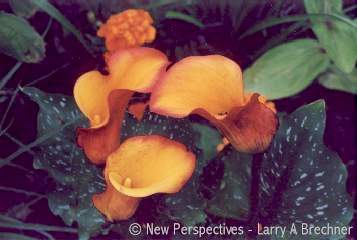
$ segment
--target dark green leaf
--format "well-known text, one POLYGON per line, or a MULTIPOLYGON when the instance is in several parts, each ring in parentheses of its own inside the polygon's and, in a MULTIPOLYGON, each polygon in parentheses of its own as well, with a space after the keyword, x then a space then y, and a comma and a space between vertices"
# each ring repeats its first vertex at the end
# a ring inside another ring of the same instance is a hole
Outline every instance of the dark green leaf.
POLYGON ((191 146, 194 145, 201 149, 201 153, 196 153, 197 158, 195 171, 192 177, 179 193, 167 195, 164 199, 164 205, 165 209, 163 213, 173 220, 178 221, 188 226, 192 226, 204 223, 207 217, 204 211, 206 207, 206 201, 198 194, 199 178, 202 173, 203 168, 212 157, 216 151, 216 147, 215 143, 221 140, 220 134, 215 130, 203 125, 193 124, 191 131, 191 133, 193 128, 198 134, 197 136, 193 133, 191 140, 195 140, 195 143, 191 141, 191 146), (212 139, 212 143, 208 142, 212 139), (213 147, 213 152, 211 148, 211 147, 213 147))
POLYGON ((204 28, 204 24, 199 20, 194 17, 190 16, 186 14, 175 11, 168 11, 167 13, 166 11, 165 17, 169 19, 176 19, 181 20, 194 25, 200 28, 204 28))
POLYGON ((121 135, 123 141, 128 138, 132 136, 145 135, 160 135, 180 142, 184 144, 189 148, 194 145, 194 137, 195 135, 192 131, 190 123, 187 119, 179 119, 171 118, 146 111, 145 110, 143 118, 141 121, 137 121, 131 114, 126 114, 125 120, 123 122, 121 135))
MULTIPOLYGON (((348 73, 352 71, 356 63, 357 57, 357 29, 344 22, 329 18, 321 18, 319 19, 311 19, 312 24, 312 28, 322 46, 323 46, 331 60, 342 70, 348 73)), ((304 0, 305 6, 307 12, 313 14, 323 13, 326 14, 336 14, 343 18, 349 19, 348 17, 343 15, 342 10, 342 0, 304 0)))
POLYGON ((332 71, 327 72, 319 77, 319 83, 325 87, 329 89, 342 91, 354 94, 357 94, 357 70, 356 68, 349 74, 338 72, 330 72, 332 71))
POLYGON ((196 141, 196 146, 200 149, 202 150, 203 158, 206 162, 202 163, 203 166, 217 154, 217 145, 221 143, 222 143, 222 137, 220 133, 217 130, 205 125, 194 123, 196 124, 192 124, 192 126, 193 130, 200 134, 199 135, 196 141))
POLYGON ((30 24, 24 19, 15 15, 2 12, 0 12, 0 52, 13 57, 20 61, 32 63, 38 62, 42 60, 45 56, 45 44, 42 38, 30 24))
POLYGON ((37 11, 37 7, 30 1, 32 0, 20 0, 22 1, 16 0, 9 0, 9 3, 11 7, 13 12, 17 15, 22 17, 29 18, 33 16, 36 12, 37 11))
POLYGON ((56 8, 49 2, 46 0, 29 0, 29 1, 40 9, 47 13, 50 16, 58 21, 63 27, 64 28, 70 32, 75 35, 75 36, 81 43, 86 49, 90 54, 92 52, 90 47, 84 39, 81 33, 66 17, 62 15, 60 11, 56 8))
POLYGON ((265 96, 269 99, 278 99, 294 95, 307 87, 314 79, 316 77, 328 67, 329 61, 326 55, 320 47, 317 41, 309 39, 300 39, 276 47, 270 50, 253 63, 253 65, 244 71, 245 86, 245 90, 249 92, 257 92, 265 96))
POLYGON ((50 208, 53 213, 60 216, 67 225, 71 225, 77 221, 81 239, 88 239, 89 236, 100 231, 105 219, 94 207, 91 200, 92 195, 96 193, 104 190, 104 180, 101 174, 101 169, 89 163, 85 157, 81 149, 78 148, 75 141, 75 129, 84 124, 85 120, 76 107, 73 98, 58 94, 46 94, 35 88, 26 88, 22 91, 40 106, 40 110, 38 116, 38 138, 54 129, 59 128, 68 122, 70 125, 39 146, 40 150, 34 158, 34 167, 38 169, 45 169, 56 180, 56 190, 48 195, 48 199, 50 208))
POLYGON ((240 153, 232 149, 222 158, 225 166, 224 176, 221 182, 220 190, 217 193, 214 198, 209 201, 207 209, 209 213, 222 217, 243 220, 247 220, 249 214, 250 206, 251 171, 251 166, 252 156, 247 154, 240 153))
MULTIPOLYGON (((260 181, 260 210, 261 218, 265 219, 265 224, 271 226, 287 226, 289 230, 293 221, 300 228, 299 224, 303 223, 318 226, 348 226, 353 216, 353 206, 351 198, 346 190, 347 170, 338 155, 323 145, 323 137, 325 126, 325 102, 319 101, 302 107, 293 113, 283 118, 282 122, 269 150, 264 153, 260 181)), ((324 235, 323 239, 338 239, 343 236, 324 235)), ((301 235, 289 235, 289 239, 302 239, 301 235)), ((309 235, 308 239, 321 239, 321 236, 309 235)))

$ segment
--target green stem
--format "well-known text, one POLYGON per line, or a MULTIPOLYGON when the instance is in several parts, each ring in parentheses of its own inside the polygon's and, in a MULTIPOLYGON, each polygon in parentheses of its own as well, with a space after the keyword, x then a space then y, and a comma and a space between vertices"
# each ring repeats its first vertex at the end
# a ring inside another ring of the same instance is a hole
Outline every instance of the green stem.
POLYGON ((9 187, 0 186, 0 191, 9 191, 23 194, 31 196, 35 196, 44 198, 45 196, 45 195, 34 192, 30 192, 25 190, 9 187))
POLYGON ((30 173, 30 174, 34 174, 34 173, 33 171, 22 166, 14 163, 10 163, 6 165, 23 171, 30 173))
POLYGON ((3 115, 3 116, 0 123, 0 129, 1 129, 6 119, 7 115, 11 108, 14 102, 19 90, 19 88, 17 88, 13 93, 13 94, 7 107, 4 114, 3 115))
POLYGON ((357 4, 353 5, 344 9, 344 12, 347 13, 356 9, 357 8, 357 4))
MULTIPOLYGON (((9 139, 15 143, 20 147, 24 147, 27 145, 25 145, 20 141, 16 138, 10 135, 9 133, 5 132, 4 135, 9 138, 9 139)), ((36 155, 34 154, 36 153, 31 150, 27 151, 32 155, 36 155)))
POLYGON ((26 84, 25 83, 25 87, 28 87, 38 83, 39 82, 45 79, 46 79, 54 74, 60 70, 65 68, 69 66, 70 64, 71 63, 67 63, 57 68, 46 74, 45 75, 33 80, 30 82, 26 84))
MULTIPOLYGON (((25 223, 12 218, 6 217, 6 221, 0 222, 0 227, 3 228, 9 228, 21 230, 31 230, 41 232, 45 231, 48 232, 59 232, 78 233, 77 229, 68 227, 64 227, 54 226, 39 224, 25 223)), ((1 219, 3 217, 0 217, 0 221, 1 219)))
POLYGON ((0 84, 0 90, 2 89, 13 76, 21 66, 23 63, 20 61, 18 61, 6 75, 1 79, 0 84))
POLYGON ((14 159, 23 153, 28 151, 32 148, 42 143, 64 129, 65 128, 73 124, 81 118, 79 117, 78 117, 56 129, 46 134, 41 136, 31 143, 25 146, 20 148, 4 159, 0 159, 1 160, 0 164, 0 168, 11 162, 14 159))

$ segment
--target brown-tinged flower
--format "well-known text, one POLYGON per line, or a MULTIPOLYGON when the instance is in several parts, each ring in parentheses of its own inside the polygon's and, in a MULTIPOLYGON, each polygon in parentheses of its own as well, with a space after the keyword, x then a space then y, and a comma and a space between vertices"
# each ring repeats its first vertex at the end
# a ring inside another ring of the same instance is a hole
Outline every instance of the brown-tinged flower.
POLYGON ((239 151, 253 153, 264 151, 269 145, 276 130, 278 122, 276 116, 276 111, 274 107, 271 103, 267 103, 265 98, 256 93, 252 94, 244 94, 243 87, 242 73, 240 67, 233 61, 225 57, 218 55, 211 55, 209 56, 195 56, 185 58, 173 65, 157 82, 153 90, 150 102, 150 110, 163 115, 180 118, 185 117, 190 114, 198 114, 207 119, 218 128, 234 147, 239 151))

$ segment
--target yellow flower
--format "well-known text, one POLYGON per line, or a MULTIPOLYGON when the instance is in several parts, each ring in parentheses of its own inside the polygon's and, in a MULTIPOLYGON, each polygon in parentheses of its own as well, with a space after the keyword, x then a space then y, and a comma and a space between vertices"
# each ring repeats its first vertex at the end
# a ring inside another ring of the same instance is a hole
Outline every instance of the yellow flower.
POLYGON ((138 9, 129 9, 118 14, 110 16, 110 17, 105 24, 101 25, 97 33, 98 36, 105 38, 105 42, 107 50, 111 52, 122 49, 141 46, 145 43, 150 43, 155 39, 156 33, 156 29, 152 26, 153 20, 148 12, 138 9))
POLYGON ((238 151, 252 153, 264 151, 269 145, 276 131, 278 122, 276 116, 276 111, 274 105, 258 94, 244 93, 242 74, 240 67, 233 61, 225 57, 218 55, 211 55, 209 56, 195 56, 185 58, 171 66, 167 72, 161 75, 152 92, 150 103, 150 110, 157 113, 173 117, 182 118, 192 114, 197 114, 205 118, 218 128, 228 140, 238 151))
POLYGON ((120 144, 120 130, 126 108, 130 99, 135 92, 147 93, 151 92, 153 85, 168 64, 168 60, 164 54, 157 50, 150 48, 139 47, 121 50, 117 51, 109 57, 107 62, 109 74, 104 75, 97 71, 90 71, 80 76, 76 82, 74 89, 74 97, 77 104, 81 111, 90 121, 90 128, 82 128, 78 129, 78 143, 84 150, 87 156, 93 163, 98 164, 104 163, 108 155, 114 151, 120 144))
POLYGON ((174 141, 157 135, 139 136, 130 138, 123 142, 118 149, 109 155, 104 173, 107 184, 107 188, 105 192, 93 196, 93 202, 96 208, 105 215, 110 221, 117 220, 124 220, 130 218, 135 212, 142 198, 158 193, 175 193, 179 191, 189 179, 193 173, 196 159, 194 154, 188 151, 185 146, 180 143, 174 141))

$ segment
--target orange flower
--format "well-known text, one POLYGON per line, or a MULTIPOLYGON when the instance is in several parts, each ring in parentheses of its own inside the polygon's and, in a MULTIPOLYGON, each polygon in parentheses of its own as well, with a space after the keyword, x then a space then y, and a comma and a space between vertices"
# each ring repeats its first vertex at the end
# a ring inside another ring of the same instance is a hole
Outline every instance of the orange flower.
POLYGON ((266 149, 270 143, 277 127, 277 120, 274 106, 266 102, 265 98, 256 94, 244 94, 243 89, 242 73, 240 67, 233 61, 225 57, 217 55, 212 55, 208 56, 200 56, 188 57, 175 64, 164 74, 154 87, 150 102, 150 107, 151 111, 161 114, 180 118, 185 117, 190 114, 198 114, 207 119, 221 131, 238 151, 253 153, 262 151, 266 149))
POLYGON ((137 47, 143 45, 144 43, 148 43, 152 42, 155 38, 156 32, 155 28, 151 24, 154 22, 149 13, 143 10, 130 9, 117 14, 113 15, 109 18, 105 24, 101 25, 97 33, 98 36, 105 38, 105 42, 107 50, 111 52, 132 47, 137 47))
POLYGON ((135 212, 140 202, 141 198, 152 195, 156 193, 175 193, 179 191, 192 175, 195 167, 195 155, 188 151, 185 146, 180 143, 174 141, 160 136, 153 135, 151 136, 140 136, 130 138, 123 142, 119 148, 108 157, 107 164, 104 173, 107 184, 107 188, 105 192, 93 196, 93 202, 96 208, 105 215, 110 221, 115 220, 124 220, 130 218, 135 212))
POLYGON ((141 121, 144 115, 145 110, 149 104, 148 101, 144 101, 146 102, 137 102, 130 105, 129 104, 128 112, 132 114, 138 121, 141 121))
POLYGON ((77 81, 74 88, 74 97, 78 106, 83 113, 90 121, 90 128, 86 129, 78 129, 78 144, 83 147, 87 156, 92 162, 97 164, 104 163, 107 156, 119 146, 119 137, 121 125, 128 102, 135 91, 146 93, 151 92, 153 86, 158 77, 165 69, 168 63, 166 56, 157 50, 149 48, 133 48, 118 51, 111 55, 107 62, 109 75, 104 75, 97 71, 90 71, 80 76, 77 81))

